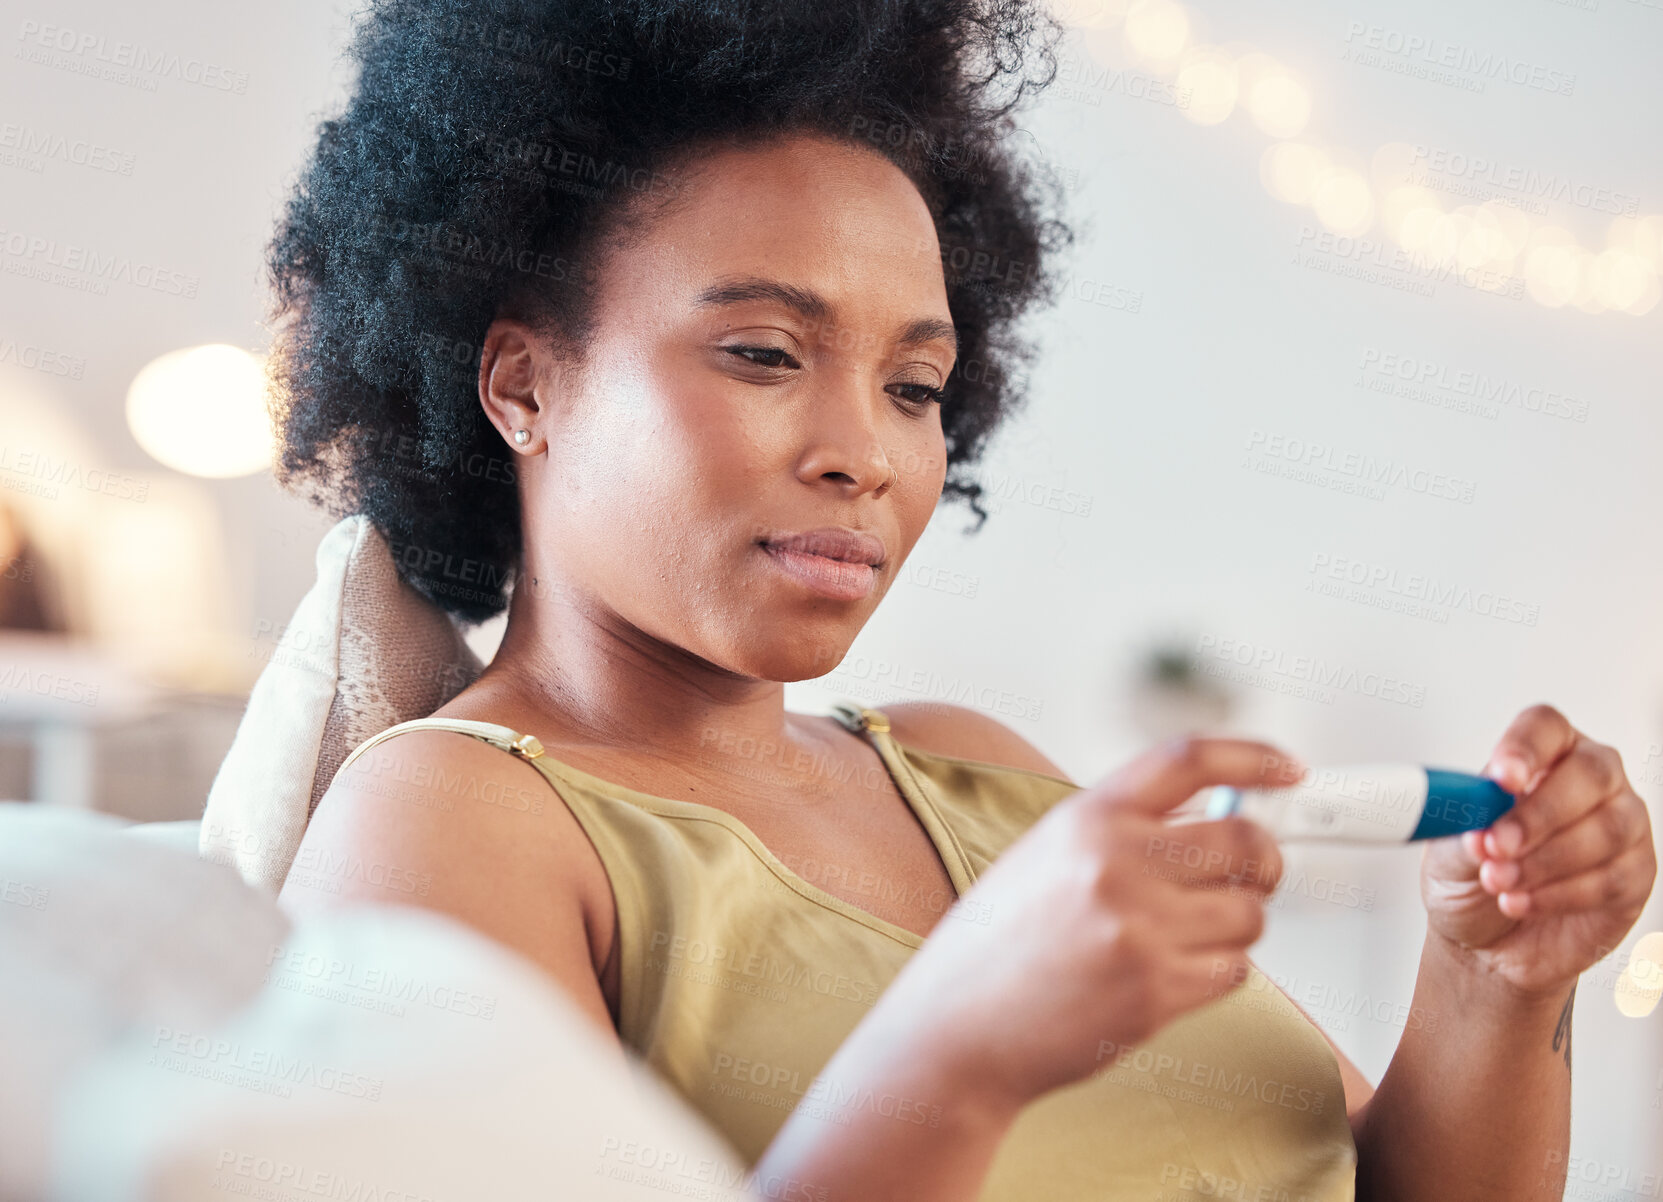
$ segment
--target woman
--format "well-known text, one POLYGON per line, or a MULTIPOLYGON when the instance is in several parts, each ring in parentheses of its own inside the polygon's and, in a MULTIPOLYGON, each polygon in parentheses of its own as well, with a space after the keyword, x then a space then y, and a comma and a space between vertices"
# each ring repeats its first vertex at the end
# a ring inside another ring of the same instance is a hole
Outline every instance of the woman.
POLYGON ((1016 321, 1048 292, 1042 265, 1068 237, 1010 144, 1010 117, 1058 30, 1025 2, 814 5, 444 3, 378 3, 354 44, 362 74, 345 115, 328 123, 274 245, 285 480, 378 523, 412 584, 465 621, 509 609, 502 647, 485 673, 432 716, 369 739, 337 776, 308 827, 309 863, 378 864, 427 885, 419 894, 377 888, 359 875, 282 894, 291 910, 352 898, 414 902, 452 913, 545 966, 617 1046, 632 1045, 753 1163, 764 1195, 813 1199, 1558 1198, 1568 1132, 1569 1015, 1576 977, 1632 926, 1656 876, 1647 816, 1615 756, 1544 706, 1523 712, 1498 743, 1491 771, 1524 796, 1495 830, 1430 848, 1423 873, 1430 920, 1412 1022, 1378 1091, 1246 958, 1281 865, 1264 830, 1242 820, 1169 826, 1162 815, 1205 785, 1291 781, 1300 767, 1263 742, 1196 738, 1158 749, 1086 790, 1005 726, 967 709, 918 703, 809 716, 784 711, 782 686, 835 668, 893 581, 944 492, 977 501, 969 466, 1018 399, 1016 321))

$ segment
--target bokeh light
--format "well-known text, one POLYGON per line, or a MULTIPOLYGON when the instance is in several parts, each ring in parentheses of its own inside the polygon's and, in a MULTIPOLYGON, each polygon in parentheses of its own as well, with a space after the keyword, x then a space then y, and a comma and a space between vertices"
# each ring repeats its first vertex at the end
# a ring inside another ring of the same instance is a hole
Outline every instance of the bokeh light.
POLYGON ((1583 273, 1581 258, 1586 256, 1569 232, 1555 226, 1539 226, 1532 230, 1523 259, 1523 270, 1527 292, 1542 305, 1555 308, 1564 307, 1576 297, 1583 273))
POLYGON ((150 362, 135 375, 126 397, 126 414, 131 433, 142 448, 160 463, 175 470, 198 477, 227 478, 251 474, 270 466, 273 453, 272 427, 265 405, 266 385, 262 358, 227 344, 212 344, 170 352, 150 362))
POLYGON ((1133 0, 1051 0, 1050 8, 1054 16, 1064 25, 1080 29, 1099 30, 1116 28, 1123 19, 1133 0))
POLYGON ((1172 0, 1135 0, 1125 14, 1125 34, 1129 47, 1144 59, 1159 63, 1173 60, 1181 53, 1188 41, 1190 22, 1185 10, 1172 0))
POLYGON ((1292 204, 1307 204, 1310 200, 1318 177, 1331 166, 1328 156, 1322 151, 1307 144, 1295 142, 1277 142, 1267 148, 1260 161, 1261 180, 1269 193, 1276 198, 1292 204))
POLYGON ((1637 944, 1615 986, 1614 999, 1619 1012, 1630 1018, 1643 1018, 1650 1015, 1663 997, 1663 931, 1653 931, 1642 937, 1637 944))
POLYGON ((1289 73, 1266 74, 1254 82, 1245 97, 1246 106, 1259 128, 1274 138, 1292 138, 1303 132, 1311 116, 1312 102, 1309 90, 1289 73))
POLYGON ((1228 118, 1236 106, 1238 95, 1236 64, 1231 56, 1213 48, 1193 48, 1180 59, 1175 86, 1182 93, 1188 93, 1189 103, 1180 110, 1189 119, 1199 124, 1217 124, 1228 118))
POLYGON ((1345 236, 1357 236, 1367 231, 1374 221, 1374 200, 1367 181, 1359 172, 1348 168, 1332 167, 1319 174, 1313 182, 1310 203, 1317 217, 1329 231, 1345 236))

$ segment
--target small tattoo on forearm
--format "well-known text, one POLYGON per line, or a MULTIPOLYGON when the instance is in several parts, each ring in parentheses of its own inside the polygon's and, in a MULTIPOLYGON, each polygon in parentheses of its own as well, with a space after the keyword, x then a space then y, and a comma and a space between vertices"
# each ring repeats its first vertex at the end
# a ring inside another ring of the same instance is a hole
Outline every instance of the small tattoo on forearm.
POLYGON ((1572 1017, 1576 992, 1576 987, 1573 985, 1559 1016, 1552 1043, 1553 1050, 1558 1051, 1563 1047, 1564 1060, 1568 1070, 1572 1067, 1572 1017))

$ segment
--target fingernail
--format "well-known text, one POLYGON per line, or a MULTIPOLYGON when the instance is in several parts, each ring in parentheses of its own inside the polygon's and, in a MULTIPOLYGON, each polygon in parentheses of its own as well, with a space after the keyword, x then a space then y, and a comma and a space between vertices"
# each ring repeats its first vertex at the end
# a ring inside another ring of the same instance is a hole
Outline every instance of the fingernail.
POLYGON ((1510 858, 1515 855, 1522 845, 1524 837, 1521 827, 1513 820, 1503 819, 1491 828, 1488 841, 1492 848, 1492 855, 1498 858, 1510 858))
POLYGON ((1500 861, 1490 860, 1481 871, 1481 877, 1487 878, 1486 883, 1494 892, 1501 893, 1509 890, 1518 882, 1522 869, 1517 861, 1500 861))
POLYGON ((1509 792, 1521 792, 1530 779, 1531 768, 1524 758, 1514 753, 1508 753, 1497 757, 1494 763, 1498 780, 1509 792))
POLYGON ((1497 896, 1498 906, 1505 915, 1514 919, 1523 918, 1530 908, 1530 896, 1528 892, 1504 892, 1497 896))

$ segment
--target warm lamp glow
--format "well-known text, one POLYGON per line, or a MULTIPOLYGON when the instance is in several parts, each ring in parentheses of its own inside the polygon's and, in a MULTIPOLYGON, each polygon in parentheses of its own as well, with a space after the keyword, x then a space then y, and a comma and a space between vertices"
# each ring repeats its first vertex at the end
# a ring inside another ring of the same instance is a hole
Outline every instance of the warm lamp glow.
POLYGON ((1123 18, 1131 0, 1051 0, 1050 8, 1053 14, 1062 24, 1081 29, 1108 29, 1117 26, 1123 18))
POLYGON ((1343 236, 1357 236, 1367 231, 1372 224, 1374 213, 1374 202, 1368 183, 1360 173, 1346 168, 1331 168, 1317 175, 1312 188, 1310 203, 1318 219, 1330 230, 1343 236))
POLYGON ((1246 106, 1260 128, 1272 137, 1287 138, 1296 136, 1303 131, 1310 118, 1312 105, 1309 91, 1288 73, 1272 73, 1259 78, 1246 93, 1246 106))
POLYGON ((1272 196, 1289 203, 1302 204, 1309 202, 1318 177, 1330 167, 1328 158, 1322 151, 1305 144, 1293 142, 1280 142, 1269 146, 1261 159, 1261 180, 1272 196))
POLYGON ((1176 83, 1177 91, 1189 94, 1189 104, 1180 111, 1190 120, 1203 125, 1217 124, 1228 118, 1236 105, 1238 88, 1235 64, 1231 57, 1217 50, 1199 48, 1185 54, 1180 62, 1176 83))
POLYGON ((1183 8, 1170 0, 1136 0, 1125 15, 1125 36, 1132 50, 1146 59, 1158 62, 1173 59, 1182 51, 1188 39, 1189 21, 1183 8))
POLYGON ((166 353, 140 369, 129 387, 126 403, 127 421, 137 443, 159 462, 179 472, 199 477, 226 478, 247 475, 264 469, 272 462, 272 430, 265 406, 266 383, 261 358, 227 344, 212 344, 166 353))
POLYGON ((1656 931, 1643 936, 1636 946, 1626 967, 1616 983, 1614 997, 1619 1012, 1628 1017, 1643 1018, 1650 1015, 1663 997, 1663 931, 1656 931))

